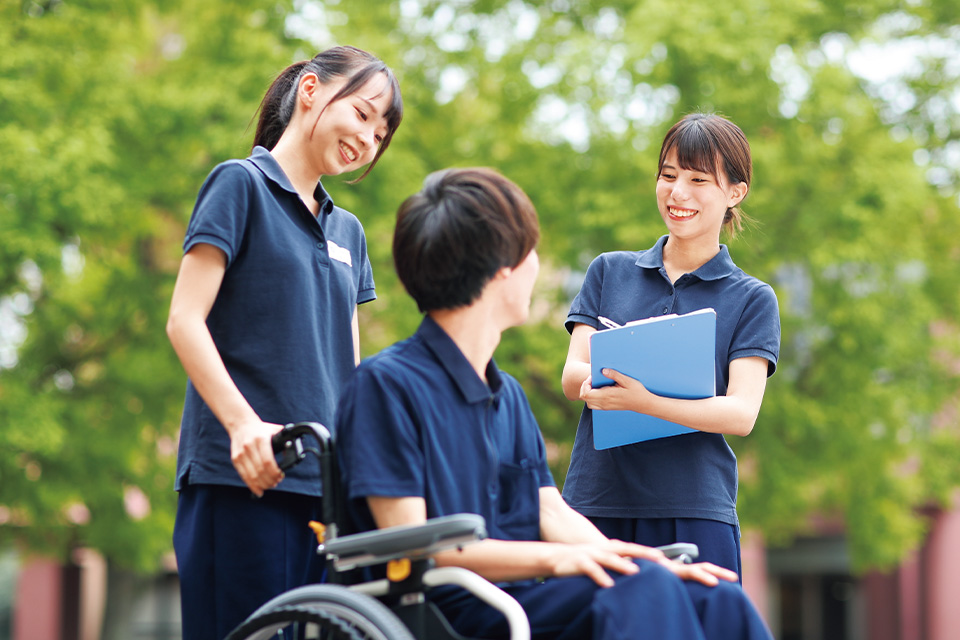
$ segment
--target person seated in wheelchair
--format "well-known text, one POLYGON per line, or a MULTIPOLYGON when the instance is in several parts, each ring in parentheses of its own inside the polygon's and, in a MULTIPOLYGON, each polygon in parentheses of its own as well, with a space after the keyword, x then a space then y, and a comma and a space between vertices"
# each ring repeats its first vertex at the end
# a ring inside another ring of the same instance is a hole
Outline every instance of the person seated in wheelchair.
MULTIPOLYGON (((609 539, 563 501, 548 468, 544 442, 522 387, 492 360, 503 331, 526 321, 538 268, 539 225, 535 208, 520 187, 490 168, 441 170, 428 176, 422 189, 399 207, 393 243, 394 262, 400 280, 425 316, 414 335, 363 361, 347 384, 337 411, 336 429, 343 481, 351 517, 360 531, 422 523, 428 518, 470 511, 486 518, 489 539, 436 555, 437 565, 468 568, 504 588, 526 610, 534 638, 770 638, 769 631, 737 582, 735 573, 708 563, 685 564, 669 561, 656 549, 609 539)), ((477 598, 456 587, 440 587, 429 594, 458 632, 469 637, 502 637, 508 634, 504 618, 477 598)))

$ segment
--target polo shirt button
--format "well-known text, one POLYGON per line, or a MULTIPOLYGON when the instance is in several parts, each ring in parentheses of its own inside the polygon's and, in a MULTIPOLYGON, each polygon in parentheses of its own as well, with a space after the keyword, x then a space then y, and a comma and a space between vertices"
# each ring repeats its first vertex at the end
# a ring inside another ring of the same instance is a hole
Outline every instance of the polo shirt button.
POLYGON ((662 313, 666 314, 668 311, 668 307, 663 307, 662 312, 662 313))
POLYGON ((317 243, 317 246, 319 249, 323 249, 325 245, 326 244, 322 241, 321 241, 317 243))

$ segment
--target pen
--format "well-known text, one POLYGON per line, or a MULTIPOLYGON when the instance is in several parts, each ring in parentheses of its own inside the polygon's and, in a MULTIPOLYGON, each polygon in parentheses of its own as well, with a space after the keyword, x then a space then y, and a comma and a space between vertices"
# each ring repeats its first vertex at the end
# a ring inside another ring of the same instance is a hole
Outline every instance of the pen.
POLYGON ((606 327, 611 329, 623 326, 603 316, 598 316, 599 322, 606 327))

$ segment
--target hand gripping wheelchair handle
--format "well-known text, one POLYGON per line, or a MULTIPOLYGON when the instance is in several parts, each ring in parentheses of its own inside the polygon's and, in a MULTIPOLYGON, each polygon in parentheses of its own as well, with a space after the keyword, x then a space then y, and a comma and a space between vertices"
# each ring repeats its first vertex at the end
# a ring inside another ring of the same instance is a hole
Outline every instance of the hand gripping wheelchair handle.
MULTIPOLYGON (((334 437, 328 428, 317 422, 304 421, 286 424, 281 430, 272 436, 271 442, 274 453, 278 456, 277 462, 281 470, 285 471, 295 466, 305 459, 308 453, 315 455, 320 463, 321 482, 324 492, 332 496, 338 495, 340 480, 334 453, 334 437)), ((322 503, 322 519, 327 528, 327 537, 333 539, 337 534, 337 523, 341 521, 340 508, 336 500, 324 499, 322 503)))

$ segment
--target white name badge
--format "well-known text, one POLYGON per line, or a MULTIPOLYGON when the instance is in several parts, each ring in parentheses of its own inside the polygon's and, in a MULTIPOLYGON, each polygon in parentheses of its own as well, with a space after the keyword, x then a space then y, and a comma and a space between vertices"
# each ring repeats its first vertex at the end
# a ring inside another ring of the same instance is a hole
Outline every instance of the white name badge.
POLYGON ((333 242, 333 241, 327 241, 328 249, 328 254, 331 259, 336 260, 352 267, 352 258, 349 249, 340 246, 333 242))

